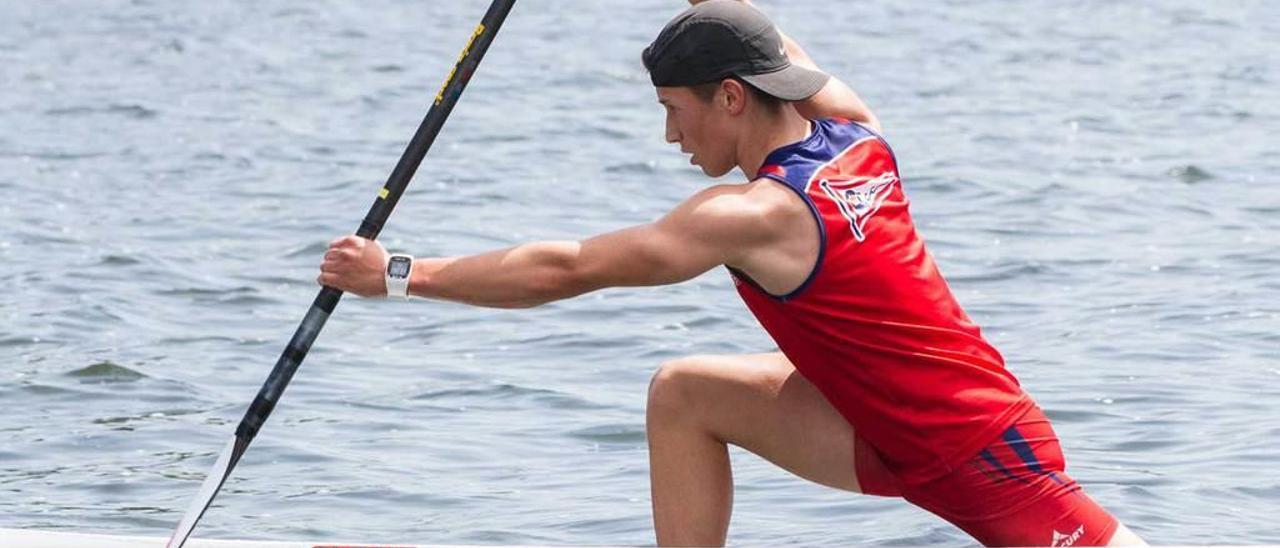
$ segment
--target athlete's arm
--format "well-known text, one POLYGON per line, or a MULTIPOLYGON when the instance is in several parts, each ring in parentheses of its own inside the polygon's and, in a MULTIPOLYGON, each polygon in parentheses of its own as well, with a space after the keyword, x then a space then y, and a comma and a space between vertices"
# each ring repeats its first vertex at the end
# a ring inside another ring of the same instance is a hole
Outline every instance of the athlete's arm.
MULTIPOLYGON (((688 280, 719 265, 733 264, 757 247, 769 243, 768 223, 761 218, 766 212, 741 196, 740 184, 705 189, 656 222, 641 225, 579 241, 542 241, 467 257, 415 259, 409 290, 412 295, 498 308, 526 308, 607 287, 663 285, 688 280)), ((321 269, 319 283, 365 296, 386 294, 383 276, 386 254, 376 242, 350 236, 333 241, 321 269)))
MULTIPOLYGON (((825 86, 817 93, 809 98, 795 103, 798 112, 803 116, 810 119, 833 117, 840 117, 864 124, 878 132, 882 131, 879 120, 858 95, 846 84, 833 74, 825 86)), ((781 35, 789 57, 793 63, 811 69, 820 70, 814 62, 802 48, 786 34, 781 35)))
MULTIPOLYGON (((827 84, 815 95, 805 100, 794 103, 799 113, 809 119, 817 119, 831 117, 845 118, 867 125, 878 132, 882 131, 879 120, 860 97, 846 84, 838 78, 832 75, 827 84)), ((815 70, 821 70, 803 48, 794 40, 779 29, 789 59, 797 65, 815 70)), ((706 0, 690 0, 690 4, 697 4, 706 0)), ((739 0, 746 4, 755 5, 749 0, 739 0)))

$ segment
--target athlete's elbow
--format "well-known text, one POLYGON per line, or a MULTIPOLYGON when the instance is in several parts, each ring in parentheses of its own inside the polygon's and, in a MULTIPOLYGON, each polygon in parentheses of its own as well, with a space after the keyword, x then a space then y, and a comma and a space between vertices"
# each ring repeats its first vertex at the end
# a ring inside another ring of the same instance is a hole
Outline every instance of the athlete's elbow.
POLYGON ((559 268, 547 268, 528 279, 524 298, 510 304, 512 308, 531 308, 559 300, 569 298, 581 293, 577 288, 581 285, 573 271, 569 269, 559 268))
POLYGON ((594 289, 592 273, 581 266, 576 259, 576 254, 566 249, 553 249, 547 251, 547 255, 541 262, 540 268, 530 274, 526 282, 525 298, 514 304, 520 308, 529 308, 555 301, 570 298, 594 289))
POLYGON ((518 301, 507 301, 495 303, 490 303, 484 306, 492 308, 512 310, 516 310, 533 308, 551 301, 529 300, 520 300, 518 301))
POLYGON ((566 284, 551 273, 535 273, 526 276, 519 285, 502 297, 474 304, 479 304, 487 307, 505 309, 527 309, 536 307, 572 296, 566 293, 566 284))

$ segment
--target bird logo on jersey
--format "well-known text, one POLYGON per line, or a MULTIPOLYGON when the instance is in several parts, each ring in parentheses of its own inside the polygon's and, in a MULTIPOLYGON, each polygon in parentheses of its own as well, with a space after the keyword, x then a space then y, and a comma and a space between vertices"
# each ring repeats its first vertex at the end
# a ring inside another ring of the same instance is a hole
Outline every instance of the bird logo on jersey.
POLYGON ((818 185, 836 205, 850 224, 854 236, 859 243, 865 240, 865 224, 875 214, 898 180, 897 175, 891 171, 887 171, 876 177, 861 177, 843 181, 821 180, 818 185))

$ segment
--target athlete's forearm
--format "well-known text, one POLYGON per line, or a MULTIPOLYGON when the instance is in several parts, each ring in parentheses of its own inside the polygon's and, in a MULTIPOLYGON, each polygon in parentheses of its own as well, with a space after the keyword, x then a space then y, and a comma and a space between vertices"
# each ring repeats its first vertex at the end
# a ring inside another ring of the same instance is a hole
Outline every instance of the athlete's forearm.
POLYGON ((578 295, 591 290, 577 275, 574 265, 580 246, 578 242, 559 241, 555 242, 533 242, 507 249, 465 257, 416 259, 409 287, 410 294, 421 297, 456 301, 474 305, 501 308, 526 308, 578 295))

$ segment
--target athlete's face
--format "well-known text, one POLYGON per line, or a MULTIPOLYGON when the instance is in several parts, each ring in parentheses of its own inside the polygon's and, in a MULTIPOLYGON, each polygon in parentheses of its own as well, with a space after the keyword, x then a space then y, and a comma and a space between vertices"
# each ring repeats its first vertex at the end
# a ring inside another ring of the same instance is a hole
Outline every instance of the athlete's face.
POLYGON ((665 138, 667 142, 679 144, 682 152, 691 154, 690 163, 698 166, 709 176, 718 177, 727 173, 736 166, 733 135, 730 112, 722 107, 721 92, 717 92, 713 100, 708 101, 696 95, 689 87, 656 87, 658 100, 666 110, 665 138))

